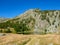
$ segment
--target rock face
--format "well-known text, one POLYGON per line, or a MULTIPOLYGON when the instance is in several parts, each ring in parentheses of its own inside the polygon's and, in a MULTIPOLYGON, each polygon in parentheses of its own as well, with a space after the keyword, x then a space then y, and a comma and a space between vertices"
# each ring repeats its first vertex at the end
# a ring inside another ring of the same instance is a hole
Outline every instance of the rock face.
POLYGON ((41 33, 39 34, 44 33, 59 33, 60 28, 59 30, 60 26, 60 11, 58 10, 46 10, 42 11, 38 9, 31 9, 27 11, 19 17, 19 15, 17 18, 23 17, 21 18, 27 18, 31 16, 31 17, 35 19, 34 29, 34 33, 41 33))
POLYGON ((60 10, 42 10, 44 11, 37 9, 31 9, 22 14, 10 20, 10 22, 15 22, 13 23, 19 22, 17 23, 21 25, 21 23, 26 24, 24 25, 30 29, 26 29, 28 30, 32 30, 34 33, 35 34, 44 34, 51 33, 55 33, 59 34, 60 32, 60 10))

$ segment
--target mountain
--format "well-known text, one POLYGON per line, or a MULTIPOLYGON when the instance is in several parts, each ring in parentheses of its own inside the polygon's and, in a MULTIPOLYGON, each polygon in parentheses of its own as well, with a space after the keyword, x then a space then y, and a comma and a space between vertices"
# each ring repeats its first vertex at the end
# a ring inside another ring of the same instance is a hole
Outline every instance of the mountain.
MULTIPOLYGON (((3 28, 3 29, 7 30, 8 29, 12 30, 13 28, 14 32, 19 33, 24 33, 22 34, 27 33, 40 34, 49 34, 47 33, 59 34, 60 32, 60 10, 46 10, 32 9, 27 10, 29 11, 24 12, 24 13, 17 16, 16 17, 5 22, 4 24, 5 25, 1 24, 3 28), (4 26, 5 26, 4 28, 3 26, 4 26)), ((9 31, 8 30, 8 32, 9 32, 9 31)), ((0 27, 1 28, 1 26, 0 27)))
POLYGON ((7 22, 5 21, 9 20, 9 18, 1 17, 0 18, 0 23, 7 22))

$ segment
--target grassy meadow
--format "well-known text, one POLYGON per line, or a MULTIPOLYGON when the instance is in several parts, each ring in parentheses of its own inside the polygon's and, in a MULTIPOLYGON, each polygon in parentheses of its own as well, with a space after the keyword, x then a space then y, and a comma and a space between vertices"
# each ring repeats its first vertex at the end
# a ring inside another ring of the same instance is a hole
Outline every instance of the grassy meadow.
POLYGON ((29 35, 17 34, 5 34, 4 36, 0 36, 0 45, 60 45, 60 35, 55 34, 51 34, 41 35, 29 35))

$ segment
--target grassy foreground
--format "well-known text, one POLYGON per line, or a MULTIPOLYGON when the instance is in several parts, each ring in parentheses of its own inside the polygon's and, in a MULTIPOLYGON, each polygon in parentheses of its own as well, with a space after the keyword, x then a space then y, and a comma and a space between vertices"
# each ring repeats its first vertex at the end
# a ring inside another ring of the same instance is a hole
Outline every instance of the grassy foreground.
POLYGON ((4 36, 0 36, 0 45, 60 45, 60 35, 52 34, 40 35, 28 35, 16 34, 8 34, 4 36))

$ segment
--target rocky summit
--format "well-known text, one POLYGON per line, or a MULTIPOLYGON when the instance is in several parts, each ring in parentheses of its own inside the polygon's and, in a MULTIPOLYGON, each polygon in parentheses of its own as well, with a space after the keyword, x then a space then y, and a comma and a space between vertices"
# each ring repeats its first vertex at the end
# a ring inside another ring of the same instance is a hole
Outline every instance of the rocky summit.
POLYGON ((47 10, 33 9, 29 9, 29 10, 19 15, 14 18, 8 20, 8 21, 1 23, 0 24, 1 25, 0 28, 0 32, 8 32, 21 33, 26 34, 24 33, 31 34, 52 34, 50 33, 55 34, 59 34, 60 32, 60 10, 47 10))

